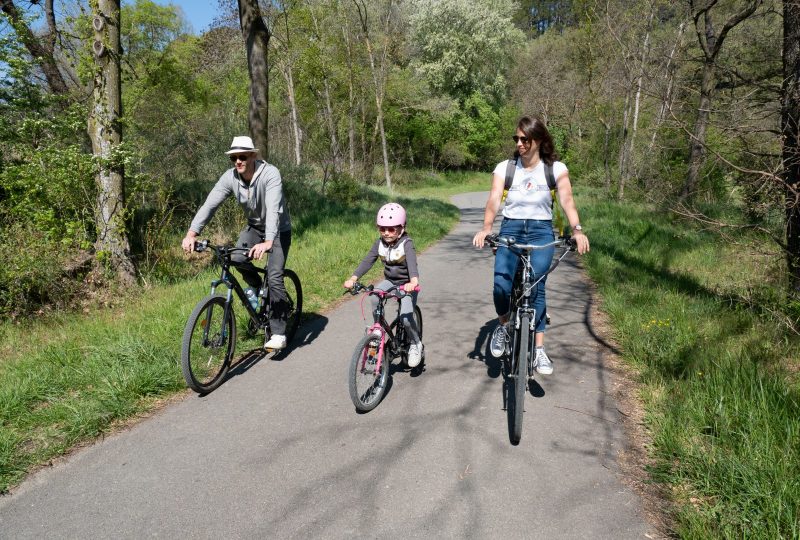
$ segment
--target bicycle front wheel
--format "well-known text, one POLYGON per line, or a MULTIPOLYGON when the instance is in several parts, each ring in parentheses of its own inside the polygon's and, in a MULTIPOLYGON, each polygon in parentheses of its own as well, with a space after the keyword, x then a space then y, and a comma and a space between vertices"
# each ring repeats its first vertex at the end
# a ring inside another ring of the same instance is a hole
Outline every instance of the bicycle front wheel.
POLYGON ((351 399, 356 409, 362 412, 370 411, 376 407, 384 395, 388 385, 390 360, 385 352, 378 368, 378 353, 380 346, 380 337, 368 333, 359 342, 352 357, 349 370, 349 390, 351 399))
POLYGON ((521 438, 525 395, 527 391, 528 363, 530 356, 530 340, 531 334, 530 329, 531 319, 529 314, 524 314, 520 317, 519 340, 519 345, 517 349, 517 354, 515 376, 515 384, 514 409, 512 431, 511 437, 514 444, 517 444, 521 438))
POLYGON ((181 364, 183 375, 187 385, 194 391, 202 394, 210 392, 219 386, 227 373, 235 347, 236 333, 235 317, 230 305, 226 310, 226 298, 218 295, 210 295, 199 302, 194 309, 186 325, 182 341, 181 364))

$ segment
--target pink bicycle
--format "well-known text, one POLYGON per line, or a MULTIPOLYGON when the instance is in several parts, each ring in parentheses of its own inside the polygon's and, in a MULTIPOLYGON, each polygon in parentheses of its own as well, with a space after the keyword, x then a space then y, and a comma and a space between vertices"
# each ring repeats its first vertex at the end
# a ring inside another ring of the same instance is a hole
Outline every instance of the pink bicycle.
MULTIPOLYGON (((348 379, 351 399, 356 409, 361 412, 370 411, 378 405, 387 390, 390 372, 390 365, 393 359, 399 359, 401 367, 408 368, 408 351, 411 340, 402 321, 397 316, 390 325, 384 316, 386 303, 391 297, 399 301, 406 294, 399 285, 385 291, 356 282, 350 291, 354 295, 364 292, 368 296, 377 296, 379 300, 376 311, 378 320, 367 331, 357 344, 350 363, 348 379)), ((422 315, 419 307, 415 306, 413 316, 415 320, 420 339, 422 339, 422 315)), ((424 365, 424 354, 419 365, 412 369, 421 372, 424 365)))

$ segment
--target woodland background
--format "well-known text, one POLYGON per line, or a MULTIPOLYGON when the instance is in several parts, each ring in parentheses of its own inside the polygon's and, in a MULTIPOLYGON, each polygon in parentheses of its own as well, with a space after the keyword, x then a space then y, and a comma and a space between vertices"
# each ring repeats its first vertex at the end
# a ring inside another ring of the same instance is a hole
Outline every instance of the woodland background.
POLYGON ((693 217, 720 231, 721 241, 735 242, 741 230, 758 231, 776 246, 761 278, 773 285, 780 309, 791 321, 797 284, 795 208, 797 178, 786 165, 796 153, 796 122, 789 113, 797 93, 797 66, 785 61, 792 51, 784 49, 784 9, 797 11, 796 3, 771 1, 693 1, 321 0, 261 3, 220 1, 218 18, 202 36, 189 35, 180 9, 140 0, 122 6, 119 27, 121 49, 104 57, 120 71, 121 110, 113 125, 121 136, 105 154, 93 147, 87 134, 102 81, 93 18, 115 2, 3 1, 0 25, 0 224, 0 316, 14 318, 70 305, 90 287, 180 279, 188 270, 175 242, 211 184, 227 166, 221 156, 233 135, 251 132, 283 172, 293 205, 301 214, 322 192, 346 203, 368 184, 398 185, 445 170, 489 170, 514 149, 510 140, 515 120, 525 112, 546 119, 576 185, 601 187, 614 199, 651 201, 657 208, 693 217), (242 20, 252 7, 268 48, 261 86, 268 103, 260 119, 252 117, 248 55, 254 43, 243 40, 242 20), (103 169, 120 174, 114 217, 120 242, 109 247, 103 218, 103 169))

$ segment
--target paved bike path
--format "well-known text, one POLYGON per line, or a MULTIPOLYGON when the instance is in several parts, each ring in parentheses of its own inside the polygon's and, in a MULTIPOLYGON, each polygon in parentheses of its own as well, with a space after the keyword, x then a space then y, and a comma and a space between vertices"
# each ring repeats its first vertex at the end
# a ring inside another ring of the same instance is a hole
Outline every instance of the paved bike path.
POLYGON ((620 415, 610 395, 610 374, 603 368, 602 351, 586 327, 589 294, 579 268, 568 256, 548 282, 548 309, 553 318, 546 342, 556 370, 549 378, 537 375, 533 395, 528 395, 521 443, 510 445, 499 364, 487 355, 487 337, 495 325, 491 296, 491 251, 473 249, 470 239, 480 225, 487 193, 472 193, 453 198, 462 210, 462 220, 450 235, 420 256, 426 371, 418 377, 396 372, 384 401, 372 413, 356 414, 348 396, 346 374, 351 352, 363 329, 359 299, 350 300, 301 329, 305 341, 279 360, 267 358, 248 363, 216 391, 202 398, 193 394, 125 432, 107 438, 32 476, 10 495, 0 498, 0 538, 136 538, 147 537, 238 538, 423 538, 643 538, 650 529, 644 520, 640 501, 620 479, 616 458, 625 445, 620 415))

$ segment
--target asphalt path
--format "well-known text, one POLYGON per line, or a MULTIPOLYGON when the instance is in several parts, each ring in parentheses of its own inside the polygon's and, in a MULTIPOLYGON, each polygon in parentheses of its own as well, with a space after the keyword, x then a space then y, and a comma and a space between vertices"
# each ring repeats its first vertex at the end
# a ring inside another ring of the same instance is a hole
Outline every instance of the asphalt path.
POLYGON ((453 232, 420 256, 426 370, 417 377, 397 370, 383 402, 368 414, 357 414, 349 398, 346 376, 351 353, 364 328, 359 296, 303 325, 291 350, 276 357, 255 355, 245 359, 220 388, 203 398, 193 394, 128 430, 106 438, 37 473, 0 500, 0 538, 423 538, 644 538, 651 529, 644 519, 641 502, 622 480, 616 460, 625 443, 620 414, 611 396, 611 375, 603 364, 603 349, 587 326, 590 296, 584 275, 571 254, 549 278, 547 296, 552 320, 545 343, 556 368, 552 376, 537 375, 527 398, 521 443, 511 445, 499 363, 488 355, 488 338, 495 324, 491 295, 492 258, 490 249, 476 250, 470 240, 481 224, 486 192, 455 196, 463 218, 453 232))

